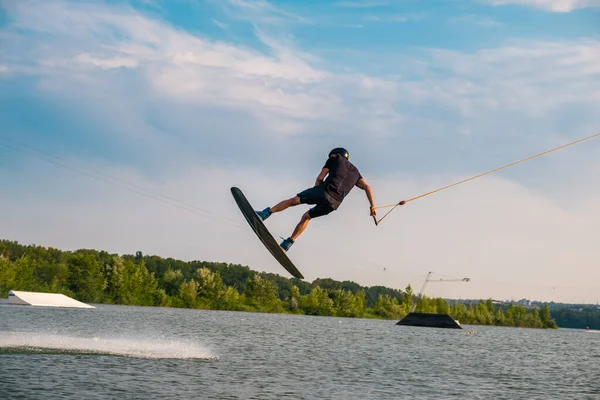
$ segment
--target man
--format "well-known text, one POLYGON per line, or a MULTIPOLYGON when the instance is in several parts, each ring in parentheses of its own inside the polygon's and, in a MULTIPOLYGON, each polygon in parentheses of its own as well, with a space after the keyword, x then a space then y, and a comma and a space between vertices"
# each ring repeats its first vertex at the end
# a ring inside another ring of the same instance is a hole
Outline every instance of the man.
POLYGON ((260 218, 264 221, 272 214, 300 204, 316 205, 304 214, 290 237, 284 240, 280 245, 286 252, 306 228, 311 219, 326 215, 338 209, 344 199, 356 185, 365 191, 370 205, 370 216, 376 215, 373 193, 370 187, 357 169, 349 160, 349 152, 343 148, 334 148, 329 154, 328 159, 316 179, 315 186, 299 193, 293 197, 282 201, 273 207, 268 207, 261 211, 256 212, 260 218))

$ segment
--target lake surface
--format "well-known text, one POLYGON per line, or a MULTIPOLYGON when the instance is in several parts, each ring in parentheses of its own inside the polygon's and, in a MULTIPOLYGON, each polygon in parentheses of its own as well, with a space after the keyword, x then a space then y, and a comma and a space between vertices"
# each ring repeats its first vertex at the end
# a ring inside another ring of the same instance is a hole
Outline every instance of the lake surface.
POLYGON ((97 305, 96 309, 37 308, 28 306, 0 306, 0 399, 351 399, 600 399, 600 335, 578 330, 542 330, 471 326, 458 330, 397 326, 394 321, 263 314, 162 308, 97 305), (478 331, 472 335, 465 334, 472 329, 478 331))

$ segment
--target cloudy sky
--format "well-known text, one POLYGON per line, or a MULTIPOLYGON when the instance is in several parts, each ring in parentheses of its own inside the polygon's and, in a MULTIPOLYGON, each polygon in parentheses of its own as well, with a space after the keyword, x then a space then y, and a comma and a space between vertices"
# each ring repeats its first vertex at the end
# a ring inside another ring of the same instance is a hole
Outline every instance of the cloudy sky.
MULTIPOLYGON (((373 188, 377 204, 383 205, 409 198, 575 140, 600 132, 600 0, 383 0, 379 1, 149 0, 117 1, 0 0, 0 238, 64 249, 95 248, 121 254, 138 252, 182 259, 230 262, 289 276, 252 233, 230 196, 229 187, 239 186, 258 210, 312 186, 330 148, 344 145, 373 188)), ((377 228, 369 216, 368 202, 363 192, 355 189, 337 212, 312 222, 288 254, 309 281, 321 277, 404 289, 410 283, 418 292, 429 270, 435 279, 472 278, 469 283, 431 282, 426 289, 427 295, 460 298, 522 299, 595 303, 600 301, 600 137, 397 207, 377 228)), ((266 221, 276 238, 288 236, 307 206, 298 206, 266 221)))

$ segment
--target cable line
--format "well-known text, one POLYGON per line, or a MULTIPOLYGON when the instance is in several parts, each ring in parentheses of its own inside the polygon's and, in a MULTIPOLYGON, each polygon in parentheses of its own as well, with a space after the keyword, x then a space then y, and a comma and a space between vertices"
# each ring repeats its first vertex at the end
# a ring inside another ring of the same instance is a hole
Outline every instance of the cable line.
POLYGON ((593 135, 571 142, 549 150, 543 152, 506 165, 471 177, 449 185, 440 188, 397 203, 375 207, 375 209, 394 207, 378 220, 373 216, 376 226, 396 208, 396 207, 430 195, 441 191, 475 179, 498 171, 515 165, 541 156, 564 148, 590 139, 600 136, 600 132, 593 135))

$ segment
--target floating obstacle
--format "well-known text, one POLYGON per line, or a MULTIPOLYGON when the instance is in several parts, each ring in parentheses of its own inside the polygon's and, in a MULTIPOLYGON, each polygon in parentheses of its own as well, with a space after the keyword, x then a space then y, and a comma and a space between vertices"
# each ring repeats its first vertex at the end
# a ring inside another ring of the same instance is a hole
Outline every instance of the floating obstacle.
POLYGON ((95 307, 76 300, 63 294, 19 291, 10 290, 7 299, 0 299, 0 304, 17 305, 25 305, 41 307, 55 307, 78 308, 95 308, 95 307))
POLYGON ((446 314, 421 313, 411 312, 396 324, 397 325, 414 326, 440 328, 455 329, 463 329, 458 321, 453 319, 450 315, 446 314))
POLYGON ((458 321, 453 319, 450 315, 446 314, 428 313, 424 313, 414 312, 417 306, 417 302, 421 299, 425 288, 428 282, 457 282, 455 281, 464 282, 469 282, 471 278, 449 279, 445 279, 433 280, 429 277, 434 273, 430 271, 427 275, 422 287, 409 313, 395 325, 417 326, 426 327, 458 329, 463 329, 458 321))

